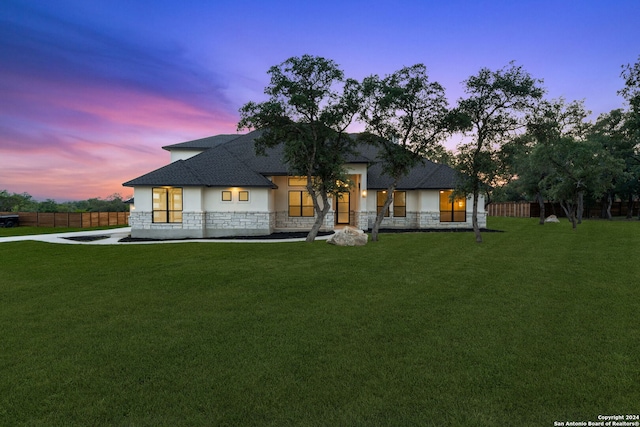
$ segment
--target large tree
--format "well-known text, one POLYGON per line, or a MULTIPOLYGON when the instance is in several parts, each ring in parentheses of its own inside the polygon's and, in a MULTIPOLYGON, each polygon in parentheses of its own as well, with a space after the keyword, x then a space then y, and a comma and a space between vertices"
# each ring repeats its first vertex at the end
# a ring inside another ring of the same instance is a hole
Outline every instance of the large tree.
POLYGON ((37 211, 38 203, 37 201, 33 200, 31 195, 25 192, 21 194, 15 193, 10 194, 7 190, 0 190, 0 212, 37 211))
POLYGON ((316 218, 312 228, 307 237, 308 242, 314 241, 331 206, 330 197, 344 191, 344 184, 348 179, 344 165, 348 154, 354 145, 354 141, 345 131, 360 108, 360 92, 359 83, 351 79, 345 79, 343 72, 334 61, 315 56, 305 55, 301 57, 293 57, 269 69, 270 83, 265 89, 265 93, 270 96, 269 100, 261 103, 249 102, 240 109, 241 118, 237 129, 262 129, 263 133, 256 141, 256 152, 263 153, 267 149, 284 143, 284 158, 293 174, 307 177, 307 190, 312 197, 316 218))
MULTIPOLYGON (((629 110, 625 113, 624 122, 624 130, 626 138, 630 141, 633 148, 630 156, 627 160, 631 163, 632 172, 637 181, 632 186, 640 186, 640 178, 638 171, 640 168, 640 56, 634 65, 628 64, 623 67, 623 71, 621 75, 625 82, 625 86, 618 93, 623 96, 629 105, 629 110)), ((637 215, 640 220, 640 208, 637 215)), ((640 191, 637 194, 640 200, 640 191)))
POLYGON ((523 127, 523 116, 543 94, 542 81, 534 78, 521 67, 512 64, 495 72, 486 68, 481 69, 477 75, 471 77, 464 82, 467 97, 459 99, 458 104, 454 111, 458 129, 471 141, 458 146, 459 153, 456 163, 457 168, 465 178, 460 183, 458 192, 473 195, 473 206, 472 221, 477 243, 483 242, 478 223, 478 200, 481 193, 489 188, 497 173, 498 155, 500 146, 507 142, 507 137, 513 132, 523 127))
POLYGON ((373 144, 379 148, 378 157, 384 174, 390 177, 391 181, 386 191, 387 196, 383 205, 377 213, 371 235, 372 241, 378 241, 378 232, 385 215, 393 201, 394 194, 399 182, 411 169, 424 160, 426 155, 431 158, 436 157, 444 151, 440 143, 446 131, 445 119, 447 112, 447 103, 443 87, 436 82, 430 82, 424 64, 417 64, 410 67, 405 67, 383 78, 373 75, 364 79, 362 85, 364 99, 361 117, 366 127, 361 139, 373 144))
POLYGON ((617 175, 623 169, 623 161, 615 158, 609 153, 596 141, 588 139, 584 140, 565 136, 552 141, 544 147, 544 156, 552 167, 552 172, 544 180, 544 184, 548 189, 550 197, 560 203, 574 229, 580 221, 583 208, 583 200, 586 192, 596 195, 606 194, 613 186, 617 175))
POLYGON ((628 64, 623 66, 623 70, 621 74, 625 82, 625 86, 618 93, 623 96, 630 106, 631 111, 640 114, 640 56, 634 65, 628 64))
POLYGON ((515 153, 513 157, 514 175, 518 177, 514 181, 514 186, 520 190, 527 199, 533 198, 539 203, 540 209, 539 224, 543 225, 545 218, 544 202, 549 196, 548 182, 546 178, 554 172, 554 167, 548 159, 549 145, 561 138, 572 138, 583 139, 588 128, 586 118, 589 113, 585 108, 582 101, 574 101, 567 104, 563 98, 555 100, 539 102, 526 116, 526 133, 517 137, 510 144, 515 153))
POLYGON ((640 158, 638 154, 637 142, 634 138, 630 123, 632 119, 632 113, 617 109, 608 113, 600 115, 595 124, 590 130, 588 138, 595 142, 613 158, 618 160, 623 168, 613 175, 612 184, 603 195, 594 195, 601 198, 602 204, 601 217, 611 219, 611 205, 616 197, 627 201, 628 207, 628 218, 632 218, 633 210, 633 202, 635 197, 640 194, 640 158))

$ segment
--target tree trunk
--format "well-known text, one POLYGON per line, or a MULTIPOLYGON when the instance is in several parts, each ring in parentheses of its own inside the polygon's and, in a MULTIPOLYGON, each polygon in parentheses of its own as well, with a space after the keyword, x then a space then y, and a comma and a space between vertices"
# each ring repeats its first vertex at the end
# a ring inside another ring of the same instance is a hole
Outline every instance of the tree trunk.
POLYGON ((608 193, 601 199, 600 204, 600 213, 599 217, 602 219, 608 219, 607 216, 608 193))
POLYGON ((472 223, 476 241, 478 243, 482 243, 482 235, 481 235, 478 223, 478 207, 479 189, 475 188, 473 192, 473 204, 472 223))
POLYGON ((394 181, 387 190, 387 196, 385 202, 380 211, 377 212, 376 218, 374 222, 372 230, 371 239, 373 242, 378 241, 378 232, 387 210, 390 206, 393 200, 393 194, 397 185, 397 180, 394 181))
POLYGON ((545 211, 545 206, 544 199, 539 191, 538 193, 537 191, 536 198, 539 204, 540 212, 539 221, 539 225, 544 225, 545 223, 545 216, 546 218, 545 211))
POLYGON ((606 217, 606 219, 611 220, 612 220, 611 207, 612 207, 613 197, 612 192, 608 192, 607 195, 606 217))
POLYGON ((629 194, 629 195, 627 203, 628 209, 626 218, 628 219, 632 219, 633 215, 633 207, 634 205, 633 194, 629 194))
POLYGON ((564 201, 560 201, 560 204, 565 213, 567 217, 571 223, 574 230, 577 228, 576 211, 576 203, 572 202, 564 201))
MULTIPOLYGON (((579 224, 583 223, 582 222, 584 207, 584 194, 581 190, 578 194, 577 206, 576 211, 577 211, 575 215, 577 218, 577 223, 579 224)), ((576 228, 575 225, 574 228, 576 228)), ((575 203, 574 206, 576 205, 575 203)))
POLYGON ((324 191, 321 195, 323 202, 323 207, 320 211, 317 201, 316 197, 314 195, 314 206, 317 213, 315 221, 311 229, 306 238, 306 242, 313 242, 315 239, 319 231, 330 208, 327 195, 324 191))

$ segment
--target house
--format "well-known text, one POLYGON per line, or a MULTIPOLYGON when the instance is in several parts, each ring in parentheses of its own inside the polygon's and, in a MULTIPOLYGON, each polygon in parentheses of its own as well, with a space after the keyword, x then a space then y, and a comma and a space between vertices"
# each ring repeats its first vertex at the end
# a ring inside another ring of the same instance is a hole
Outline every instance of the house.
MULTIPOLYGON (((219 135, 163 147, 171 153, 172 163, 122 184, 134 188, 135 204, 131 207, 130 222, 133 238, 192 238, 261 235, 266 235, 279 231, 297 231, 310 229, 315 220, 313 202, 306 190, 306 178, 290 175, 283 159, 283 146, 267 149, 266 156, 256 155, 253 142, 262 132, 255 131, 242 135, 219 135)), ((420 229, 471 228, 472 198, 450 199, 458 174, 449 167, 426 160, 400 181, 395 194, 394 201, 382 223, 382 228, 420 229)), ((337 226, 350 225, 365 230, 372 227, 379 207, 383 205, 390 178, 381 174, 381 167, 376 158, 376 148, 366 145, 360 145, 356 154, 350 156, 346 165, 351 181, 343 194, 330 200, 332 205, 321 229, 330 231, 337 226)), ((479 227, 487 227, 483 200, 479 199, 479 227)))

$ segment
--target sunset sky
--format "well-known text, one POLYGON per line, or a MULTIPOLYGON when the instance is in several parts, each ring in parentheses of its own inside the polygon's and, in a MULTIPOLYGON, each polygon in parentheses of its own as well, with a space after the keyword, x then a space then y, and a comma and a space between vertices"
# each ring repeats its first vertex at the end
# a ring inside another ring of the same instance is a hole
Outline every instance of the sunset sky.
POLYGON ((169 155, 161 146, 222 133, 235 133, 239 108, 248 101, 264 101, 263 89, 268 83, 267 69, 293 56, 312 54, 335 60, 348 76, 359 79, 371 74, 386 75, 406 65, 425 63, 431 79, 442 83, 452 106, 463 94, 461 82, 484 67, 500 69, 513 60, 537 78, 543 79, 549 98, 584 99, 593 117, 625 105, 616 93, 622 86, 621 65, 637 62, 640 52, 640 0, 503 0, 394 1, 146 0, 1 0, 0 11, 0 190, 30 194, 37 199, 75 200, 133 193, 120 184, 168 163, 169 155))

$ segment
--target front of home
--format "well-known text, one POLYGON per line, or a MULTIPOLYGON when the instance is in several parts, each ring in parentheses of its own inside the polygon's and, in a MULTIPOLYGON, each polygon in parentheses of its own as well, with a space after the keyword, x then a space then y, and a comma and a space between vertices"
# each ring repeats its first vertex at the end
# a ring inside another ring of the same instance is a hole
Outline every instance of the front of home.
MULTIPOLYGON (((134 189, 135 204, 131 207, 130 222, 133 237, 169 239, 268 235, 275 232, 310 230, 315 220, 313 202, 306 189, 306 178, 291 175, 282 159, 282 147, 267 150, 266 156, 255 155, 254 140, 261 135, 259 130, 243 135, 220 135, 163 147, 171 153, 171 163, 123 184, 134 189)), ((426 160, 400 181, 394 196, 394 201, 384 218, 381 228, 419 229, 471 228, 472 198, 463 198, 452 200, 451 196, 458 174, 449 167, 426 160)), ((331 207, 324 221, 322 230, 331 230, 341 226, 348 225, 364 230, 371 228, 379 208, 383 205, 390 179, 382 174, 375 150, 368 146, 360 146, 357 154, 351 156, 345 166, 349 174, 350 181, 341 195, 330 199, 331 207)), ((486 227, 483 199, 479 199, 479 226, 486 227)))

